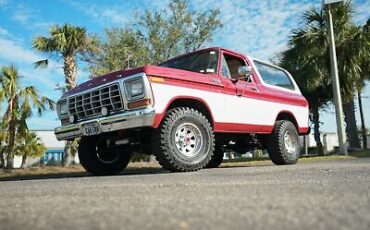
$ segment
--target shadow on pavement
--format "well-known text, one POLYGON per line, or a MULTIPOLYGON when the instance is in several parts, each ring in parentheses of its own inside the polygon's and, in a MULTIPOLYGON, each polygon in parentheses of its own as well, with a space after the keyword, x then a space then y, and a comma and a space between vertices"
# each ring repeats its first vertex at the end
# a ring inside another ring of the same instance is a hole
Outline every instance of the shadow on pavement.
MULTIPOLYGON (((59 173, 41 174, 19 175, 10 175, 7 177, 0 178, 0 182, 3 181, 15 181, 32 180, 53 179, 73 178, 86 177, 90 177, 95 176, 87 172, 81 171, 83 172, 63 172, 59 173)), ((149 168, 151 167, 145 168, 146 167, 142 168, 131 168, 123 171, 119 174, 113 176, 122 176, 137 175, 158 174, 164 174, 169 173, 169 172, 161 168, 149 168)))

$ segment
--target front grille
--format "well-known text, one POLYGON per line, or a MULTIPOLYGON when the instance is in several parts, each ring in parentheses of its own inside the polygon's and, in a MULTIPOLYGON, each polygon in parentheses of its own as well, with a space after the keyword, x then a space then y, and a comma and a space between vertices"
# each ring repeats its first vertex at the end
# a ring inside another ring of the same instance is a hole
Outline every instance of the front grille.
POLYGON ((115 84, 109 85, 97 89, 68 99, 69 112, 73 115, 79 120, 87 118, 101 115, 101 107, 107 107, 109 111, 119 110, 123 109, 123 105, 121 95, 119 88, 119 83, 115 84))

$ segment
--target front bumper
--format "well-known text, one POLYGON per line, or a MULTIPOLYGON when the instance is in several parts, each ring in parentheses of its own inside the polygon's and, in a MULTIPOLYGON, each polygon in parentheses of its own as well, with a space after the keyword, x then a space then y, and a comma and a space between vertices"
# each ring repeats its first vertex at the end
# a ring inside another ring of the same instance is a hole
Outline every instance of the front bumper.
POLYGON ((154 120, 155 112, 153 108, 146 108, 133 111, 125 112, 120 114, 83 121, 79 123, 63 126, 58 127, 53 130, 58 140, 67 140, 79 137, 84 135, 82 130, 84 125, 90 123, 95 122, 99 124, 101 132, 103 133, 132 128, 145 127, 152 126, 154 120))

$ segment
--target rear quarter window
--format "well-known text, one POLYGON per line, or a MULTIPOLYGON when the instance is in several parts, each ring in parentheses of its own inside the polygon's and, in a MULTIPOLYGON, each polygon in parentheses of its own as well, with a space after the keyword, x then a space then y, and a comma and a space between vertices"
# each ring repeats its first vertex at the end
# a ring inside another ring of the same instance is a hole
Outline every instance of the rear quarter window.
POLYGON ((259 72, 262 79, 265 83, 270 85, 279 87, 291 90, 295 90, 295 86, 286 72, 278 68, 262 63, 258 61, 254 61, 254 63, 257 68, 258 72, 259 72))

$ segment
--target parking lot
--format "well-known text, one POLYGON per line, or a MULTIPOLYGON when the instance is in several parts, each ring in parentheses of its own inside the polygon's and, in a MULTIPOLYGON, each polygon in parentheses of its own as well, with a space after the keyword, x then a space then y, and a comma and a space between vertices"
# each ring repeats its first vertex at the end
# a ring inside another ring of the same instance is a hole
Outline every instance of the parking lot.
POLYGON ((361 159, 304 163, 288 166, 267 166, 208 169, 192 173, 169 173, 159 170, 145 171, 108 177, 78 176, 79 177, 0 182, 0 229, 147 229, 310 229, 370 229, 370 157, 361 159))

